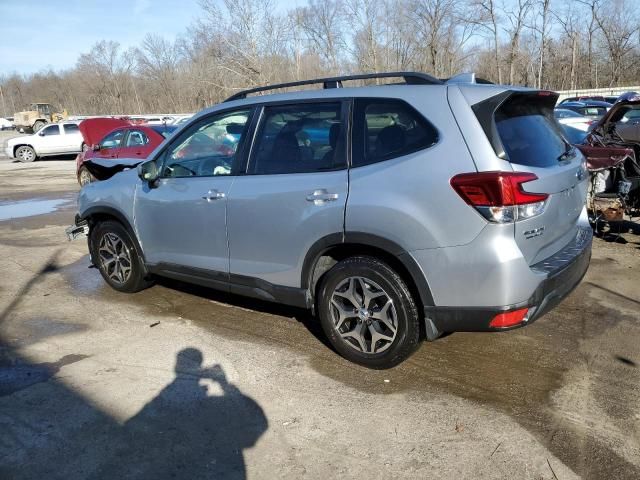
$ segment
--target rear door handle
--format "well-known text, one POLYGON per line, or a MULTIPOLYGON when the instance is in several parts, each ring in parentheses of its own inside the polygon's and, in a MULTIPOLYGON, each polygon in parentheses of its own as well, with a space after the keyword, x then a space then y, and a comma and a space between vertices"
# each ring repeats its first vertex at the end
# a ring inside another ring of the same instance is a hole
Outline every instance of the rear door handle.
POLYGON ((216 200, 225 198, 226 194, 215 189, 213 189, 208 191, 207 195, 201 197, 209 202, 215 201, 216 200))
POLYGON ((316 205, 322 205, 329 201, 336 201, 340 196, 336 193, 330 193, 325 189, 316 189, 313 193, 306 196, 306 201, 312 202, 316 205))

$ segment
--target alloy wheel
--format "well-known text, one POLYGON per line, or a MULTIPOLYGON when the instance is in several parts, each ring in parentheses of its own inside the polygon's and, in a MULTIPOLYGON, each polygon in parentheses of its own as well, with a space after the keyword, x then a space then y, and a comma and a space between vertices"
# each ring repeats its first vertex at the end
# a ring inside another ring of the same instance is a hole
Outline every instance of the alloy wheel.
POLYGON ((129 249, 121 238, 115 234, 110 232, 104 234, 100 241, 98 252, 99 257, 102 268, 105 274, 114 282, 121 285, 127 282, 131 274, 131 267, 132 263, 129 249))
POLYGON ((83 168, 80 173, 80 182, 81 186, 85 186, 87 184, 91 183, 92 180, 91 175, 87 169, 83 168))
POLYGON ((22 161, 29 162, 33 161, 35 157, 34 151, 28 148, 23 148, 18 152, 18 156, 22 161))
POLYGON ((342 339, 351 347, 360 352, 368 354, 378 354, 389 348, 395 340, 398 327, 398 320, 396 308, 387 292, 376 283, 364 277, 348 277, 337 285, 332 294, 330 307, 334 328, 342 339))

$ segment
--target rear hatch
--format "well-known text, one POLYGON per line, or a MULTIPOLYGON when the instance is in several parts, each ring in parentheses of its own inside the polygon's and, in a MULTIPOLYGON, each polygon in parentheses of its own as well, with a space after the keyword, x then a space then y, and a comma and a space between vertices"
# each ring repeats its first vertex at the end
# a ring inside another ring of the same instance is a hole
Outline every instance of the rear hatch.
POLYGON ((483 127, 498 157, 509 162, 514 172, 530 173, 537 177, 520 184, 521 191, 547 195, 544 208, 531 217, 517 218, 514 224, 515 239, 527 262, 532 265, 551 256, 575 238, 578 232, 580 216, 586 201, 588 178, 583 155, 564 138, 562 131, 554 116, 554 108, 557 98, 555 93, 543 91, 515 91, 500 95, 500 103, 494 97, 473 107, 478 119, 485 122, 483 127), (492 116, 485 115, 487 105, 493 112, 492 116), (486 125, 488 120, 494 125, 486 125), (477 115, 484 110, 484 115, 477 115))

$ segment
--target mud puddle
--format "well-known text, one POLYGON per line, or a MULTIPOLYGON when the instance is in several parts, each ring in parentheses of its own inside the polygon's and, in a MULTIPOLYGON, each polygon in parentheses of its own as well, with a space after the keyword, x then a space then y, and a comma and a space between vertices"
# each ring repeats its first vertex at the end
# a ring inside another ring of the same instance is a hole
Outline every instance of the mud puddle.
POLYGON ((48 198, 36 198, 11 202, 0 202, 0 222, 5 221, 19 219, 53 213, 61 209, 74 207, 75 195, 68 195, 62 198, 46 199, 48 198))

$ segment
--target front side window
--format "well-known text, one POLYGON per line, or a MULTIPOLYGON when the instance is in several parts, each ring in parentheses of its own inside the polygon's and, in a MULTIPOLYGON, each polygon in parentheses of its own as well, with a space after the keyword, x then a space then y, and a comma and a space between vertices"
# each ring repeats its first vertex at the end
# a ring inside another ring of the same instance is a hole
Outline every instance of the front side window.
POLYGON ((63 127, 66 134, 71 134, 80 132, 77 124, 64 124, 63 127))
POLYGON ((353 166, 358 167, 402 156, 434 145, 438 140, 437 130, 413 108, 403 101, 388 99, 356 99, 355 108, 355 116, 353 154, 353 166))
POLYGON ((266 107, 253 150, 249 173, 260 174, 306 173, 338 169, 346 166, 344 147, 345 129, 342 118, 342 106, 340 102, 334 103, 313 103, 294 105, 266 107))
POLYGON ((143 146, 149 143, 149 139, 145 133, 139 130, 131 130, 127 139, 126 146, 131 147, 143 146))
POLYGON ((45 136, 59 135, 60 133, 59 126, 57 125, 51 125, 46 127, 41 130, 42 135, 45 136))
POLYGON ((169 177, 209 176, 230 175, 233 169, 239 152, 239 148, 246 134, 251 110, 242 110, 214 115, 197 123, 187 130, 171 145, 166 153, 162 176, 169 177))
POLYGON ((113 132, 104 137, 100 145, 100 148, 103 149, 115 148, 119 147, 121 143, 124 136, 125 130, 117 130, 113 132))

